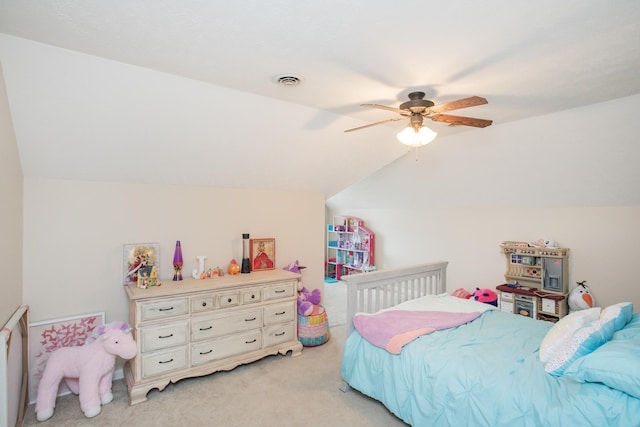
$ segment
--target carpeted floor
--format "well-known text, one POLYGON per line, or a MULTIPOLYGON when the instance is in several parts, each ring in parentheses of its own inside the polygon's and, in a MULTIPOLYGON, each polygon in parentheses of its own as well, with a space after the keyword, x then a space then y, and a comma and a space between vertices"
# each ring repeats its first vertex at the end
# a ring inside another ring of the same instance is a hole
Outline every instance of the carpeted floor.
POLYGON ((340 281, 330 283, 325 281, 324 286, 323 304, 326 310, 328 319, 330 324, 335 326, 340 325, 344 325, 346 322, 346 307, 347 287, 345 283, 340 281))
MULTIPOLYGON (((58 398, 55 412, 52 418, 44 422, 36 422, 33 405, 29 406, 24 425, 45 427, 56 426, 160 426, 279 427, 399 427, 407 425, 389 412, 382 404, 353 390, 343 394, 339 389, 341 382, 340 367, 345 336, 345 324, 331 326, 331 339, 322 346, 304 348, 302 355, 294 358, 290 356, 271 356, 254 363, 240 366, 231 371, 214 373, 208 376, 183 380, 169 386, 162 392, 155 390, 148 392, 148 401, 129 407, 125 384, 122 380, 114 382, 114 401, 103 407, 101 414, 91 419, 85 418, 80 410, 77 396, 71 395, 58 398)), ((330 305, 327 311, 330 323, 332 314, 330 305)))

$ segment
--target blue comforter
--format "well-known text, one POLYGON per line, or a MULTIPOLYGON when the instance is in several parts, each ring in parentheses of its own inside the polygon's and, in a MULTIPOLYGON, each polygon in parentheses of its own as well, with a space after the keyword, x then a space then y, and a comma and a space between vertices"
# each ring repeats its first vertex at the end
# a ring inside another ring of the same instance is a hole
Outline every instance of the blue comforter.
POLYGON ((384 403, 390 411, 414 427, 431 426, 577 426, 640 426, 640 400, 598 383, 581 383, 547 374, 538 358, 540 343, 552 324, 491 309, 468 324, 422 336, 404 347, 400 355, 392 354, 367 342, 357 332, 353 332, 345 342, 342 366, 342 377, 351 386, 365 394, 384 403))

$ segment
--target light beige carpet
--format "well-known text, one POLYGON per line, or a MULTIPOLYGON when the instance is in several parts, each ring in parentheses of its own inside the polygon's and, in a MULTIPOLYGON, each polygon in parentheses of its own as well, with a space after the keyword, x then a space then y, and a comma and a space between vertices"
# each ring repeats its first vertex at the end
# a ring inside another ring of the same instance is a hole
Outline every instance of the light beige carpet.
POLYGON ((327 312, 328 318, 332 325, 344 325, 346 322, 347 286, 345 282, 339 281, 332 283, 325 282, 324 285, 323 304, 327 312))
POLYGON ((339 389, 341 382, 340 367, 345 336, 345 325, 331 326, 332 338, 325 344, 318 347, 306 347, 300 357, 282 356, 272 356, 227 372, 220 372, 204 377, 183 380, 169 385, 161 392, 153 390, 148 393, 148 401, 129 407, 126 392, 126 386, 122 380, 114 382, 114 401, 103 407, 101 414, 91 419, 85 418, 80 409, 77 396, 71 395, 59 397, 53 418, 41 423, 35 419, 34 406, 29 405, 24 426, 178 426, 258 427, 394 427, 407 425, 392 414, 380 403, 353 390, 343 394, 339 389))

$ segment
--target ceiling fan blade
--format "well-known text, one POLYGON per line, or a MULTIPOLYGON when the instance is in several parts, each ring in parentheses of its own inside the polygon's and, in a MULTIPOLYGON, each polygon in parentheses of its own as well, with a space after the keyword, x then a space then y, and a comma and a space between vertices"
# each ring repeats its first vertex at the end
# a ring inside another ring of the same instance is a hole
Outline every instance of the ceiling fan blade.
POLYGON ((358 127, 346 130, 343 132, 350 132, 370 127, 385 123, 392 122, 400 120, 406 120, 406 118, 404 117, 394 117, 396 118, 392 118, 377 122, 358 127))
POLYGON ((492 120, 489 120, 473 118, 457 116, 441 114, 436 114, 429 117, 434 121, 446 123, 453 125, 460 125, 477 127, 482 128, 492 125, 492 120))
POLYGON ((465 108, 486 104, 488 103, 486 99, 481 97, 475 96, 470 97, 453 101, 434 106, 429 108, 430 112, 435 113, 439 113, 465 108))
POLYGON ((406 115, 411 115, 411 111, 399 109, 399 108, 392 107, 376 104, 361 104, 361 106, 385 110, 394 112, 399 114, 406 115))

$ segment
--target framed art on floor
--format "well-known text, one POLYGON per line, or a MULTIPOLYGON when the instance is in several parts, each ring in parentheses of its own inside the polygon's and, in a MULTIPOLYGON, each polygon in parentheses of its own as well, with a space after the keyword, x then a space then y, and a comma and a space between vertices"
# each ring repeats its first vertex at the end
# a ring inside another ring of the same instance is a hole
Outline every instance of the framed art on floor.
MULTIPOLYGON (((45 368, 50 352, 62 347, 82 346, 87 338, 91 336, 95 328, 105 323, 105 312, 98 312, 90 314, 32 323, 29 326, 29 403, 35 402, 39 381, 45 368)), ((59 395, 68 394, 70 391, 62 381, 60 388, 59 395)))

